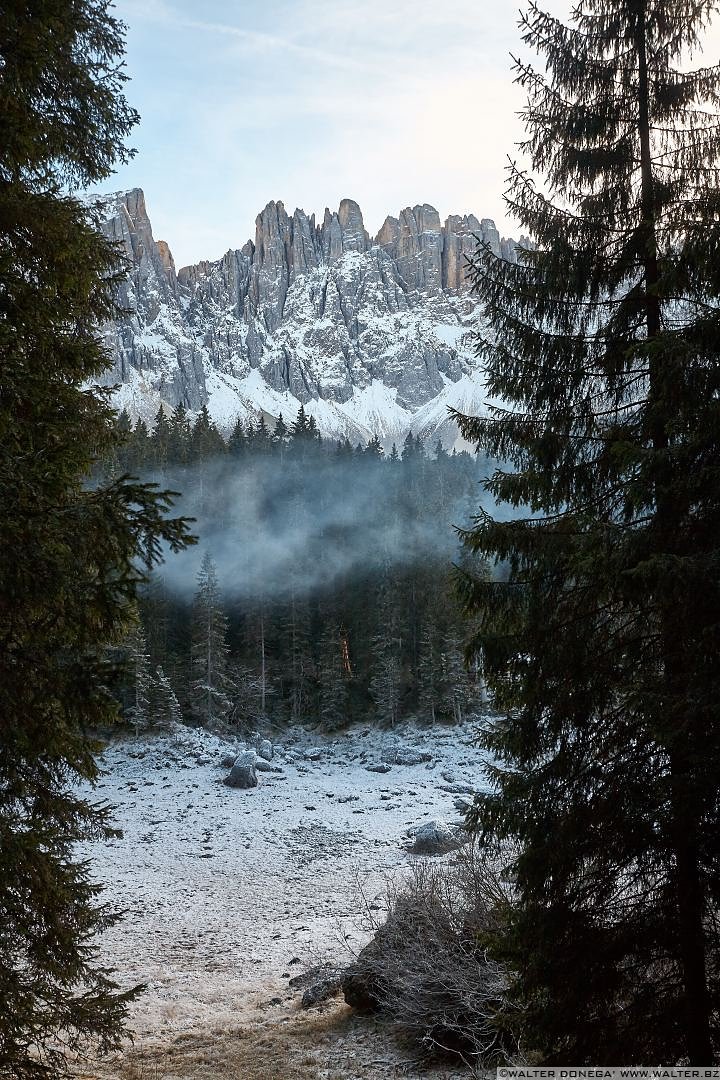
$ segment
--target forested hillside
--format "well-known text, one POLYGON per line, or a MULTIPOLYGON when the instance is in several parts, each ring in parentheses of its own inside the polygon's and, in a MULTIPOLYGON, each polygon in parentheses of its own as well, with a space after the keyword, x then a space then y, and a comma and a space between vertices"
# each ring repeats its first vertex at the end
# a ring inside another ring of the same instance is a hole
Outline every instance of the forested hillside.
POLYGON ((412 434, 386 457, 377 438, 363 447, 323 441, 303 409, 289 428, 281 417, 272 434, 262 419, 247 429, 239 422, 226 443, 203 409, 192 423, 181 405, 169 419, 160 411, 151 434, 140 420, 132 430, 125 413, 118 418, 126 440, 103 467, 104 473, 148 476, 181 494, 177 507, 194 519, 199 546, 182 557, 172 557, 139 594, 139 623, 128 640, 129 674, 120 692, 127 718, 138 727, 179 719, 221 727, 252 724, 265 716, 278 722, 317 721, 331 729, 355 720, 392 724, 405 717, 459 720, 481 692, 477 670, 464 671, 461 615, 448 597, 453 562, 462 559, 455 526, 466 525, 486 468, 468 453, 447 454, 439 443, 431 456, 412 434))

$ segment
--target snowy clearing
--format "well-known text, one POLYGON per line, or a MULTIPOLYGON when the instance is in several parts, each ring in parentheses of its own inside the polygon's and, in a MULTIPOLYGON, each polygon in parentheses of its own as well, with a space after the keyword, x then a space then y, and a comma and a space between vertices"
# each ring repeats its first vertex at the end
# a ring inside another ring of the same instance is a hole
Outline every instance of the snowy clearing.
POLYGON ((282 771, 259 773, 259 786, 246 790, 226 787, 221 759, 245 747, 187 727, 172 736, 131 739, 109 746, 96 796, 113 804, 123 838, 87 848, 98 879, 106 883, 105 897, 128 913, 102 940, 103 955, 123 985, 147 984, 130 1015, 136 1046, 115 1061, 80 1066, 78 1076, 168 1079, 187 1076, 253 1078, 327 1077, 468 1076, 461 1070, 418 1071, 411 1063, 414 1051, 399 1047, 373 1022, 355 1017, 340 998, 323 1007, 300 1010, 298 993, 288 987, 289 979, 322 960, 345 963, 370 936, 368 917, 382 919, 386 882, 409 865, 407 829, 432 819, 458 823, 460 802, 481 779, 481 756, 473 741, 472 723, 451 727, 405 727, 388 732, 365 728, 327 737, 296 728, 279 733, 271 766, 282 771), (404 759, 428 757, 416 764, 396 764, 404 759))

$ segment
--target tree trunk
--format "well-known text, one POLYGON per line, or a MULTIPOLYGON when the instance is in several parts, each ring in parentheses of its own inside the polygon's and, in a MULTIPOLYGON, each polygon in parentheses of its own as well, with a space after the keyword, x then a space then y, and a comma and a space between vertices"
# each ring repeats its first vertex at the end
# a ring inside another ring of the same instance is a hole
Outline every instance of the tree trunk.
POLYGON ((261 644, 261 714, 265 716, 266 700, 266 669, 265 646, 264 615, 261 613, 260 622, 261 644))
MULTIPOLYGON (((675 897, 681 965, 686 1007, 687 1054, 691 1066, 708 1066, 714 1061, 710 1031, 710 1001, 707 983, 705 934, 703 925, 704 897, 698 861, 697 834, 698 822, 689 797, 693 789, 692 767, 677 745, 683 736, 674 730, 668 740, 673 795, 671 804, 673 818, 670 840, 675 860, 675 897)), ((661 303, 658 291, 659 274, 650 126, 650 99, 646 47, 647 1, 639 0, 637 7, 636 41, 638 57, 638 112, 641 168, 641 202, 644 239, 645 313, 648 341, 658 337, 661 331, 661 303)), ((674 700, 682 677, 682 664, 675 645, 675 613, 672 597, 658 597, 663 647, 663 671, 667 702, 674 700)), ((656 518, 659 536, 667 549, 678 529, 680 515, 676 502, 669 493, 670 466, 666 460, 656 479, 656 518)), ((649 404, 651 411, 651 440, 656 454, 662 454, 669 446, 666 423, 672 417, 663 417, 658 405, 663 380, 662 359, 649 353, 649 404)))
POLYGON ((209 724, 212 720, 212 612, 209 612, 209 623, 207 631, 207 656, 206 660, 207 674, 207 720, 209 724))

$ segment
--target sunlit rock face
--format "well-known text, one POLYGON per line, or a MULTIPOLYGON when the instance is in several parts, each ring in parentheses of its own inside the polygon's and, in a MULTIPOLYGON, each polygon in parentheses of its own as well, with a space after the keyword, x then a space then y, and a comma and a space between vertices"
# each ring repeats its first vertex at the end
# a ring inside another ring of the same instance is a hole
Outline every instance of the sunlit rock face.
POLYGON ((480 411, 485 397, 468 333, 477 328, 477 306, 466 279, 467 260, 481 240, 504 259, 516 260, 516 242, 500 238, 492 220, 451 214, 443 224, 436 208, 426 204, 408 207, 387 218, 375 239, 367 234, 359 205, 343 198, 337 211, 326 209, 321 224, 298 208, 290 216, 282 202, 270 201, 256 219, 255 239, 219 258, 176 270, 167 242, 155 241, 141 189, 103 198, 104 229, 124 253, 130 273, 117 294, 122 314, 104 331, 112 363, 104 378, 105 384, 120 384, 115 401, 133 414, 150 420, 162 404, 169 410, 181 402, 193 412, 206 403, 217 423, 226 431, 236 419, 265 414, 293 419, 301 401, 326 436, 365 439, 377 433, 383 440, 403 437, 409 430, 453 444, 457 433, 447 420, 447 405, 480 411))

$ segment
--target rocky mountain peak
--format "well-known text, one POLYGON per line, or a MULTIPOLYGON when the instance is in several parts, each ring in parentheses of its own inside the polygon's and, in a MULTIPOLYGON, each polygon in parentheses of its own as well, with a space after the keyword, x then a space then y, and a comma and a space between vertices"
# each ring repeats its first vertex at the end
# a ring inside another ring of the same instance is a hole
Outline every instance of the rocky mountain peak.
POLYGON ((155 242, 157 253, 162 263, 169 280, 172 281, 176 278, 176 269, 172 254, 167 243, 161 239, 155 242))
POLYGON ((325 434, 365 439, 371 435, 400 438, 414 425, 447 429, 447 404, 466 403, 482 391, 466 336, 478 316, 465 276, 465 261, 480 239, 505 259, 515 260, 515 242, 501 238, 492 220, 451 214, 442 224, 438 210, 427 203, 406 207, 386 220, 374 240, 367 233, 359 204, 350 198, 343 198, 336 212, 326 208, 321 224, 298 208, 290 216, 281 201, 270 201, 256 218, 255 239, 219 258, 176 270, 168 244, 154 239, 141 189, 105 197, 107 235, 120 242, 132 268, 118 295, 121 307, 128 310, 106 332, 114 363, 106 381, 122 383, 117 402, 150 419, 161 405, 171 408, 181 402, 192 411, 204 403, 225 429, 239 416, 282 413, 291 419, 302 401, 325 434))
POLYGON ((341 201, 337 216, 341 228, 343 251, 357 251, 364 252, 369 247, 369 238, 364 226, 363 217, 360 207, 354 200, 346 198, 341 201))

